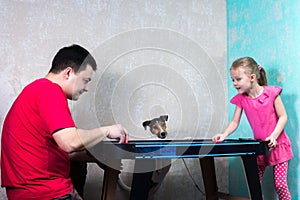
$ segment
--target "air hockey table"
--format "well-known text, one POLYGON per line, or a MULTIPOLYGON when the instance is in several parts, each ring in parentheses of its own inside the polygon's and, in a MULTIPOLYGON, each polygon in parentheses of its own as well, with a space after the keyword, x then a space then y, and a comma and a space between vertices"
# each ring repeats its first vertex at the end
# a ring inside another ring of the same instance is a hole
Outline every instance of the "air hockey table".
MULTIPOLYGON (((135 160, 134 172, 132 180, 130 198, 132 200, 138 200, 147 199, 151 183, 151 179, 156 160, 163 159, 196 158, 200 160, 202 175, 205 191, 206 199, 217 199, 220 197, 228 199, 236 199, 235 197, 218 191, 216 178, 214 157, 241 157, 243 163, 245 176, 250 197, 256 200, 262 200, 262 193, 258 173, 256 159, 258 155, 268 154, 269 152, 266 141, 247 139, 227 139, 220 143, 213 143, 211 139, 197 139, 195 140, 159 140, 131 141, 125 144, 120 144, 116 141, 103 141, 88 150, 90 156, 101 162, 121 163, 121 159, 128 159, 135 160)), ((115 190, 117 182, 119 170, 109 166, 105 168, 102 192, 102 199, 110 200, 114 199, 115 190)))

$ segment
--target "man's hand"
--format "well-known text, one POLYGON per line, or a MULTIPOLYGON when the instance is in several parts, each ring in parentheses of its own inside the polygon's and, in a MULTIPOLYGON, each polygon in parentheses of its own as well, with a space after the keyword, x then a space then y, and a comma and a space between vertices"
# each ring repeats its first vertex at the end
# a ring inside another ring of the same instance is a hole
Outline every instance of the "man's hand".
POLYGON ((128 143, 128 139, 129 135, 127 130, 121 125, 119 124, 115 124, 117 125, 113 125, 105 127, 106 129, 107 127, 107 137, 111 139, 119 139, 119 143, 128 143))

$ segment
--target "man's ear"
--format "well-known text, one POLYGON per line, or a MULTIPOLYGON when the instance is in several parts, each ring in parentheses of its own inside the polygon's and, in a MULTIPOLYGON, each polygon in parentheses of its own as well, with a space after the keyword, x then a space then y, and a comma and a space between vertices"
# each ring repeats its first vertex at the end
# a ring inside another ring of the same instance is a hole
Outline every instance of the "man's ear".
POLYGON ((73 69, 70 67, 68 67, 63 70, 63 75, 65 79, 69 79, 69 78, 72 72, 73 73, 74 73, 73 69))

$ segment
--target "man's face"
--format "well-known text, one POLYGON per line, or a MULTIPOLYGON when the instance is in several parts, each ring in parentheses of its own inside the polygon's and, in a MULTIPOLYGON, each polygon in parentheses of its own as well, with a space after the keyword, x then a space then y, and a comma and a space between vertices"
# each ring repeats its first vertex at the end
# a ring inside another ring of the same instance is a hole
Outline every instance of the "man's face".
POLYGON ((93 73, 94 72, 91 66, 87 64, 86 69, 76 73, 73 70, 70 74, 69 80, 68 83, 69 89, 67 93, 66 94, 68 99, 74 100, 78 100, 80 95, 83 93, 88 91, 88 83, 91 81, 93 73))

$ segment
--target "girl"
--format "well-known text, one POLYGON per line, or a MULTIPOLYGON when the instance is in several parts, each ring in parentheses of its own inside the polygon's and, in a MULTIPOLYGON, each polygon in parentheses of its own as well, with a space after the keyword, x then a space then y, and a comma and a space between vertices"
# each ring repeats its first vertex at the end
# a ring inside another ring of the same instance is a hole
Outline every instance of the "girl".
POLYGON ((239 124, 243 109, 244 110, 253 132, 254 138, 267 141, 270 151, 269 155, 261 155, 257 157, 258 170, 259 174, 260 182, 262 182, 262 177, 267 166, 273 166, 274 184, 275 188, 280 200, 290 200, 291 198, 290 193, 288 189, 287 182, 288 160, 293 157, 290 141, 284 129, 287 121, 287 115, 283 104, 280 95, 282 88, 275 86, 267 86, 266 72, 253 58, 247 57, 246 57, 235 60, 230 69, 230 73, 234 86, 237 90, 238 94, 232 98, 230 102, 236 105, 232 120, 222 134, 218 134, 213 137, 213 141, 217 143, 221 142, 228 137, 231 133, 235 131, 239 124))

